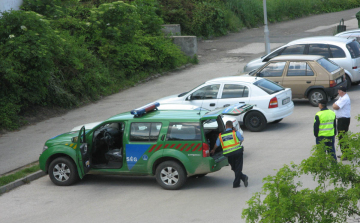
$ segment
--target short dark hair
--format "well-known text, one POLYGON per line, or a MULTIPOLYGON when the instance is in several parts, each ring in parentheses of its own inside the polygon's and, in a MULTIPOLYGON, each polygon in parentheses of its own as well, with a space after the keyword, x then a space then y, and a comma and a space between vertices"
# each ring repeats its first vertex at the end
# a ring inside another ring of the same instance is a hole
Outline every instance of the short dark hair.
POLYGON ((344 92, 348 91, 346 90, 348 89, 344 86, 340 86, 339 89, 340 90, 344 92))
POLYGON ((233 127, 233 125, 232 120, 231 122, 230 120, 226 122, 226 126, 229 127, 233 127))
POLYGON ((318 103, 322 105, 323 107, 327 107, 327 100, 323 99, 318 102, 318 103))

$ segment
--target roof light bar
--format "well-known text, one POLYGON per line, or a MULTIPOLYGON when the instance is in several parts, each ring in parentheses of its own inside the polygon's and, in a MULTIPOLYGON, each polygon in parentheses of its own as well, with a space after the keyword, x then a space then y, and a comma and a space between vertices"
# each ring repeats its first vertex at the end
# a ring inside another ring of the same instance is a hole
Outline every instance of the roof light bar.
POLYGON ((161 103, 155 102, 150 104, 149 104, 139 108, 131 111, 131 114, 135 116, 139 116, 144 115, 144 114, 154 110, 161 105, 159 104, 161 103))

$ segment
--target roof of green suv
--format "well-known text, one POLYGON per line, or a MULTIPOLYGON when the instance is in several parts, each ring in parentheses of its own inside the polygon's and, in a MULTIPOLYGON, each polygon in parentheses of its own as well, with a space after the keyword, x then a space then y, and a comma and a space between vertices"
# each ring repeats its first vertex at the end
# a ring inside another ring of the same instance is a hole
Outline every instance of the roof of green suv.
POLYGON ((129 112, 122 113, 114 116, 106 120, 107 121, 129 120, 143 120, 141 121, 148 120, 170 120, 174 121, 178 120, 185 121, 183 120, 190 121, 197 121, 209 111, 205 110, 203 111, 195 110, 155 110, 138 117, 137 117, 133 115, 129 112))

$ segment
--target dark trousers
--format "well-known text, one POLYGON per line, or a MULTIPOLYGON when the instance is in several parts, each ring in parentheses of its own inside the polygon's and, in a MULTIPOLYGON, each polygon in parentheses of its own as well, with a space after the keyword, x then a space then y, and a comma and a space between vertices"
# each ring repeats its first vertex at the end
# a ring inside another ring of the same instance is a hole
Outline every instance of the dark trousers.
MULTIPOLYGON (((343 137, 343 133, 344 135, 347 131, 348 133, 350 122, 350 118, 338 118, 337 125, 337 129, 339 137, 339 139, 340 141, 343 137)), ((348 148, 345 144, 346 143, 340 143, 341 152, 344 153, 344 150, 348 148)))
POLYGON ((335 160, 336 161, 337 161, 335 147, 335 136, 328 137, 320 136, 321 137, 316 137, 316 144, 320 144, 320 143, 323 139, 326 147, 327 146, 328 148, 326 150, 327 153, 332 155, 335 160))
POLYGON ((227 156, 229 164, 230 164, 232 170, 234 171, 235 175, 235 179, 233 183, 233 186, 236 187, 240 185, 240 180, 243 180, 244 182, 246 175, 245 175, 242 173, 243 163, 243 149, 242 149, 235 151, 225 155, 226 156, 227 156))

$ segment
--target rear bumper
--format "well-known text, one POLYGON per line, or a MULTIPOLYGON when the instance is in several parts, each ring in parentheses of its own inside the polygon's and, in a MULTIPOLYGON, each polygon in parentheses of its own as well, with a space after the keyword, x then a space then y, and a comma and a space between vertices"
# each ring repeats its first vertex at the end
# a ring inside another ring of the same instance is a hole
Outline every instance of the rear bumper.
POLYGON ((294 105, 293 101, 291 101, 286 105, 282 105, 281 107, 269 109, 268 110, 265 115, 266 118, 268 123, 284 118, 292 114, 294 109, 294 105))
POLYGON ((346 88, 347 84, 347 80, 343 81, 343 82, 339 84, 334 87, 325 88, 324 90, 328 97, 333 98, 335 98, 338 94, 338 90, 340 87, 341 86, 345 86, 346 88))
POLYGON ((194 172, 195 173, 188 173, 189 176, 194 175, 200 174, 204 174, 218 171, 223 167, 227 165, 228 165, 228 159, 222 155, 217 158, 216 155, 212 157, 203 158, 207 160, 205 161, 204 159, 203 165, 198 166, 194 172))

